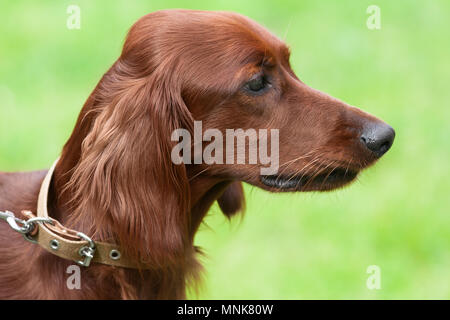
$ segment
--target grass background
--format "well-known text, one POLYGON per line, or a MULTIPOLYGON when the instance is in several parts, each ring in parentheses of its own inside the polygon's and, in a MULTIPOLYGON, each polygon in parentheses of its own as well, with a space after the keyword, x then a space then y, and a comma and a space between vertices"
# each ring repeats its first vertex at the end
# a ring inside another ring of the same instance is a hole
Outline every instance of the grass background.
POLYGON ((292 49, 292 65, 297 74, 306 83, 387 120, 396 129, 397 135, 393 148, 376 166, 363 173, 359 182, 344 190, 325 194, 272 194, 246 186, 248 209, 242 222, 227 223, 216 206, 211 211, 196 241, 208 254, 204 287, 197 298, 314 299, 383 299, 450 298, 450 225, 449 200, 450 178, 449 166, 450 146, 450 80, 450 1, 423 1, 355 0, 325 1, 307 0, 264 1, 219 0, 163 1, 88 1, 21 0, 0 2, 0 168, 4 171, 28 170, 48 167, 57 156, 70 133, 83 103, 102 75, 118 56, 127 30, 140 16, 155 10, 167 8, 186 8, 235 11, 253 18, 286 40, 292 49), (81 7, 81 30, 66 29, 67 7, 71 3, 81 7), (368 30, 366 9, 371 3, 381 7, 381 30, 368 30), (366 286, 368 265, 381 267, 381 289, 371 291, 366 286))

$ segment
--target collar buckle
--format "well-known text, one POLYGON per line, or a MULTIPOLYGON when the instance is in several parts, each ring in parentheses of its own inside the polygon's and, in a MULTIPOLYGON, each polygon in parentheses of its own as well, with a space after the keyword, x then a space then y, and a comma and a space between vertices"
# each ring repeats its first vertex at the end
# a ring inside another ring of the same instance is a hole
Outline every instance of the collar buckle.
POLYGON ((89 243, 88 246, 82 246, 78 252, 82 258, 83 259, 76 262, 79 265, 85 267, 89 267, 91 262, 94 257, 96 250, 96 246, 94 241, 89 237, 83 233, 79 232, 76 235, 89 243))

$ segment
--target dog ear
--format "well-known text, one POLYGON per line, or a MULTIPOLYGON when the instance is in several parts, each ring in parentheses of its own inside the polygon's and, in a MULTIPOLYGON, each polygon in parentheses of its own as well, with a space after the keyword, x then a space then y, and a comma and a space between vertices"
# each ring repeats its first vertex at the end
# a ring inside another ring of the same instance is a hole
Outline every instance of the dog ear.
POLYGON ((227 187, 221 196, 217 201, 218 201, 219 206, 224 214, 227 218, 231 218, 239 212, 245 212, 245 199, 243 187, 241 182, 233 182, 227 187))
POLYGON ((185 165, 174 165, 171 158, 171 150, 174 143, 170 140, 173 130, 191 124, 190 114, 182 99, 178 88, 162 73, 156 71, 146 77, 132 78, 126 64, 119 59, 103 78, 94 92, 91 101, 95 103, 84 114, 95 114, 89 132, 84 139, 80 150, 81 158, 75 167, 68 187, 73 195, 71 203, 75 207, 71 218, 73 224, 90 223, 82 229, 92 230, 92 225, 109 226, 109 230, 96 235, 101 241, 114 237, 129 255, 151 263, 158 268, 177 263, 184 258, 185 249, 188 243, 188 231, 189 185, 185 165))

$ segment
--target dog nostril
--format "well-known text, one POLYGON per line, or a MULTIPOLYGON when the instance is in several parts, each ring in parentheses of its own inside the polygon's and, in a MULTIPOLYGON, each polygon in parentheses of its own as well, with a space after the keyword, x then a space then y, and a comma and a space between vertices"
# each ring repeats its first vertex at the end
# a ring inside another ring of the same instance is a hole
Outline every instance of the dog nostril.
POLYGON ((380 150, 380 151, 384 153, 388 151, 391 145, 391 142, 387 141, 381 145, 380 150))
POLYGON ((393 128, 388 125, 384 123, 377 123, 365 127, 362 134, 360 138, 363 144, 378 157, 380 157, 389 150, 392 145, 393 141, 395 137, 395 132, 393 128))

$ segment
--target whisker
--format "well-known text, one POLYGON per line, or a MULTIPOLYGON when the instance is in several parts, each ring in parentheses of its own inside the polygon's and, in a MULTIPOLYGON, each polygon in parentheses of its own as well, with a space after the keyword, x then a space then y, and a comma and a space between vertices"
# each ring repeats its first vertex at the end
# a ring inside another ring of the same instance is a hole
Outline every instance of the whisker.
MULTIPOLYGON (((326 176, 321 184, 320 188, 321 190, 323 186, 326 182, 326 181, 329 177, 337 168, 338 167, 334 167, 326 176)), ((337 161, 335 161, 331 163, 334 165, 337 161)))
POLYGON ((319 159, 318 157, 320 156, 315 156, 317 157, 313 159, 313 161, 306 163, 305 166, 304 166, 295 173, 291 175, 287 181, 289 182, 290 181, 298 176, 298 174, 302 173, 308 166, 313 164, 315 161, 319 159))
POLYGON ((299 157, 292 160, 290 160, 281 165, 280 168, 284 166, 288 165, 287 168, 283 169, 285 170, 280 173, 280 174, 284 172, 293 162, 310 157, 310 155, 314 152, 316 151, 314 150, 313 150, 309 152, 305 155, 299 157))
MULTIPOLYGON (((310 177, 305 185, 305 189, 306 188, 313 182, 316 177, 322 173, 322 172, 326 169, 322 167, 318 167, 318 169, 316 169, 311 177, 310 177)), ((323 162, 323 160, 321 163, 322 166, 323 162)))
MULTIPOLYGON (((312 162, 305 166, 297 172, 290 177, 289 181, 294 178, 298 177, 298 176, 305 168, 311 166, 309 165, 313 164, 312 162)), ((319 161, 319 163, 318 168, 313 172, 315 172, 320 169, 324 160, 319 158, 320 157, 316 157, 314 161, 315 162, 319 161)), ((306 172, 303 172, 302 176, 301 176, 296 185, 296 187, 297 189, 300 182, 301 184, 302 179, 306 172)))
POLYGON ((202 170, 189 179, 189 181, 191 181, 203 173, 209 169, 209 167, 207 167, 203 170, 202 170))
POLYGON ((302 176, 300 177, 299 181, 301 181, 301 180, 304 176, 306 172, 306 169, 310 167, 316 163, 318 162, 316 161, 320 161, 320 164, 323 160, 320 159, 320 156, 317 156, 314 160, 310 162, 297 172, 299 173, 303 172, 302 176))

